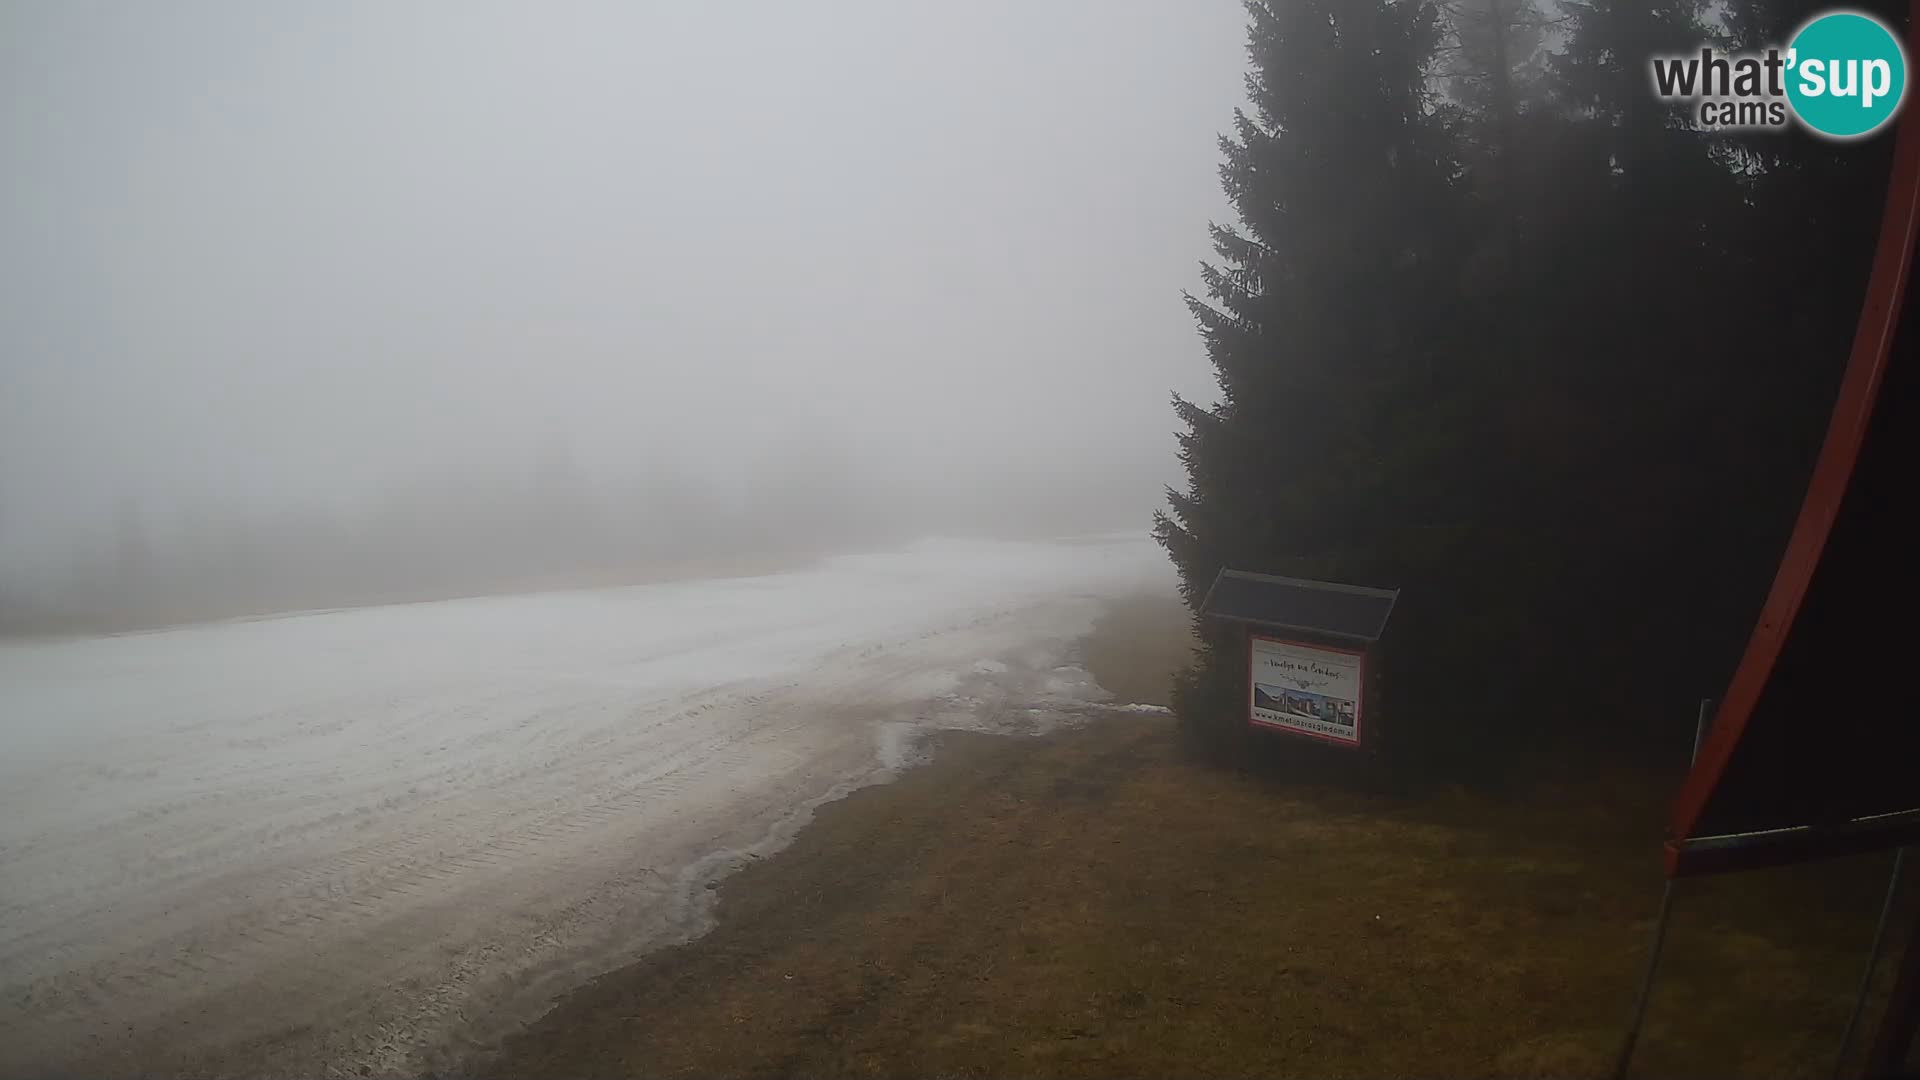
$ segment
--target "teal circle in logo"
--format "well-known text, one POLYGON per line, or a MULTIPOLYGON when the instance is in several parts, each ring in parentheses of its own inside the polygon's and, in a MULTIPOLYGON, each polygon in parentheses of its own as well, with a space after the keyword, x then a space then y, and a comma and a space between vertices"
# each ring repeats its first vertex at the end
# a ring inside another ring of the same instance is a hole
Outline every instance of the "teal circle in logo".
POLYGON ((1837 11, 1821 15, 1805 24, 1789 44, 1786 93, 1790 104, 1800 121, 1815 133, 1836 139, 1852 139, 1869 135, 1888 123, 1899 110, 1906 90, 1907 59, 1897 36, 1875 17, 1855 12, 1837 11))

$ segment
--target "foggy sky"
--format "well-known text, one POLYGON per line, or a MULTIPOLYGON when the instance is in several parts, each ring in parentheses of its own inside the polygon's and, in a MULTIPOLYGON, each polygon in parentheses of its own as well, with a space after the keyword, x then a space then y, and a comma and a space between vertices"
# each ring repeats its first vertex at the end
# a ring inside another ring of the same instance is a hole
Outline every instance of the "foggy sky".
POLYGON ((1079 470, 1142 496, 1142 516, 1177 473, 1168 392, 1209 398, 1212 380, 1179 292, 1196 286, 1209 220, 1226 220, 1215 141, 1242 97, 1243 13, 1235 1, 708 3, 61 3, 0 5, 0 562, 31 560, 111 525, 120 506, 158 517, 358 507, 455 470, 522 469, 558 446, 594 484, 674 472, 723 488, 801 445, 822 440, 876 489, 963 494, 988 485, 1051 485, 1079 470))

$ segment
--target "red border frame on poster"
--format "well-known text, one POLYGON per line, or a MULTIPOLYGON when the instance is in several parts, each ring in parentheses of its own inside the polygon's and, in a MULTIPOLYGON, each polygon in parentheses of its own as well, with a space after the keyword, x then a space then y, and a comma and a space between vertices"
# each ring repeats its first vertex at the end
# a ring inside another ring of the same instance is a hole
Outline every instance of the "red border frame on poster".
POLYGON ((1251 727, 1304 737, 1349 750, 1360 750, 1364 744, 1364 705, 1367 669, 1367 654, 1365 650, 1348 648, 1255 633, 1248 633, 1248 647, 1249 674, 1246 701, 1248 722, 1251 727), (1262 640, 1301 648, 1354 656, 1359 659, 1354 714, 1354 738, 1350 741, 1260 720, 1254 713, 1254 677, 1252 664, 1254 643, 1262 640))

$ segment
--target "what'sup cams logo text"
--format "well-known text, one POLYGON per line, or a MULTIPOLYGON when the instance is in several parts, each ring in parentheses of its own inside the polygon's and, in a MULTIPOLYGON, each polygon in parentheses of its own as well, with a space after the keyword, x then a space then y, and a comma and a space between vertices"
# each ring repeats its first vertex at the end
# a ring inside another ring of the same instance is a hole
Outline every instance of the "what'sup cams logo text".
POLYGON ((1726 53, 1705 46, 1696 54, 1654 56, 1650 61, 1653 91, 1662 100, 1690 103, 1693 121, 1708 130, 1785 130, 1794 119, 1815 135, 1834 140, 1851 140, 1873 135, 1891 122, 1905 100, 1908 58, 1896 34, 1874 16, 1852 11, 1831 11, 1804 23, 1784 48, 1776 46, 1752 52, 1726 53))

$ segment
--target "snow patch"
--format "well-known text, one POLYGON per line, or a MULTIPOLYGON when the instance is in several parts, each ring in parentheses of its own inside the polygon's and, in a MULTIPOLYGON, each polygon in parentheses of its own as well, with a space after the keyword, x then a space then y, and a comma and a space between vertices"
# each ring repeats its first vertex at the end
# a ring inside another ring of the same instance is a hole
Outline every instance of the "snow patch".
POLYGON ((166 1072, 165 1055, 245 1043, 250 1072, 425 1071, 439 1045, 500 1032, 504 1017, 525 1018, 574 982, 707 926, 717 878, 786 843, 819 804, 923 761, 929 733, 946 729, 1032 734, 1089 721, 1107 697, 1069 653, 1111 594, 1172 586, 1171 567, 1147 537, 1066 544, 935 541, 778 575, 306 613, 110 637, 0 644, 0 984, 1 1075, 88 1072, 69 1057, 103 1017, 192 1042, 150 1048, 166 1072), (185 1027, 164 1020, 186 1012, 228 1019, 185 1027), (326 978, 313 976, 312 957, 327 956, 326 978))

